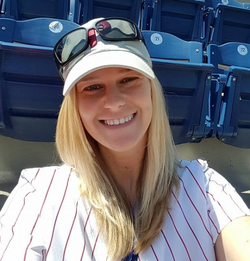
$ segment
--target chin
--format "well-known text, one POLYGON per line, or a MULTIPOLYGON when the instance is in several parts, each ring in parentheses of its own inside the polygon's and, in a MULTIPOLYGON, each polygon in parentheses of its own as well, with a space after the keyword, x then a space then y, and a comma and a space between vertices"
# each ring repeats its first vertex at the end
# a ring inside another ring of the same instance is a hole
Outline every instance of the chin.
POLYGON ((143 140, 141 139, 130 141, 124 139, 124 140, 110 144, 106 145, 107 146, 103 145, 108 149, 117 152, 122 153, 131 152, 139 150, 143 150, 141 149, 146 147, 145 146, 144 142, 139 142, 143 140))

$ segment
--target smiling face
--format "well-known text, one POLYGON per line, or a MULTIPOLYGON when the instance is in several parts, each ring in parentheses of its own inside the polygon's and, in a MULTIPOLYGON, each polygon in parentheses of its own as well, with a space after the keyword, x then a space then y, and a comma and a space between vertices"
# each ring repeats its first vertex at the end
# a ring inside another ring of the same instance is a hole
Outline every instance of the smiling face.
POLYGON ((122 152, 129 151, 136 148, 140 149, 146 145, 147 131, 151 121, 152 115, 151 86, 149 79, 143 75, 135 71, 122 68, 104 68, 89 74, 83 78, 76 84, 76 88, 78 107, 81 119, 84 126, 88 133, 102 146, 110 150, 122 152))

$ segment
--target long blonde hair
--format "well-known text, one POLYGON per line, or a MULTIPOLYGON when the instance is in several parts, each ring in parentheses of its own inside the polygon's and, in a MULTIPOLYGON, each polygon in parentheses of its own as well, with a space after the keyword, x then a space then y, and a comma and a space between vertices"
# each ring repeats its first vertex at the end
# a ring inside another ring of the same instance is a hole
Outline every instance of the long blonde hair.
POLYGON ((153 112, 152 120, 148 132, 148 142, 142 171, 138 183, 137 199, 134 225, 133 220, 132 206, 129 201, 112 177, 105 165, 99 152, 97 144, 84 129, 78 112, 75 92, 74 87, 69 95, 65 97, 59 115, 56 134, 56 143, 59 154, 63 162, 74 166, 78 173, 81 180, 81 193, 90 203, 93 207, 97 224, 108 250, 109 259, 114 260, 124 258, 134 247, 134 252, 137 253, 144 251, 150 246, 159 233, 162 228, 167 209, 172 187, 178 185, 178 179, 176 173, 177 159, 175 146, 173 141, 165 106, 165 102, 161 86, 157 79, 151 81, 151 88, 153 112))

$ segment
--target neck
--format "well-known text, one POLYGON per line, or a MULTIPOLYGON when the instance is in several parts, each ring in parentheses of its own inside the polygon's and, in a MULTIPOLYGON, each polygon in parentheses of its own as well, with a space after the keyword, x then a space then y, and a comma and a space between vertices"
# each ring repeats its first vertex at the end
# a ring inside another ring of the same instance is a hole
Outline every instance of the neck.
POLYGON ((144 160, 145 152, 146 151, 145 146, 139 146, 139 149, 134 149, 130 151, 122 152, 113 151, 106 148, 100 145, 99 144, 100 151, 103 157, 105 162, 111 173, 113 177, 118 184, 123 190, 132 204, 136 201, 137 184, 143 165, 144 160))

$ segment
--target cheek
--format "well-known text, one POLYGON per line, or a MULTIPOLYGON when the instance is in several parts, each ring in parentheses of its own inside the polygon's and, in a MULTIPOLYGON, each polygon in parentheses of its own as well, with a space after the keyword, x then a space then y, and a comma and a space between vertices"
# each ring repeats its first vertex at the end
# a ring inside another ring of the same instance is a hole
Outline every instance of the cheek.
POLYGON ((143 103, 144 107, 148 113, 151 113, 152 111, 152 102, 151 87, 148 83, 142 90, 139 96, 142 103, 143 103))
POLYGON ((133 95, 135 98, 135 95, 137 100, 138 98, 138 101, 145 102, 143 101, 147 102, 151 101, 151 86, 149 80, 146 80, 141 83, 140 87, 135 90, 134 91, 133 95))
POLYGON ((92 102, 92 104, 87 101, 83 101, 80 99, 78 99, 78 108, 81 119, 84 126, 86 127, 93 117, 94 111, 94 107, 92 102))

